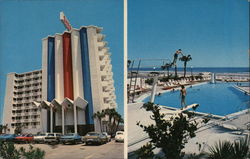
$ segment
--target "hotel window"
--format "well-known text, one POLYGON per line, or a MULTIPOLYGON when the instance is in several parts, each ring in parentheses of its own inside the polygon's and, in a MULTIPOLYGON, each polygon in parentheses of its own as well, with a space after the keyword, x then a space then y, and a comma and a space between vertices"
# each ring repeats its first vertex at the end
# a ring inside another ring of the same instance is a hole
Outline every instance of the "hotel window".
POLYGON ((16 88, 21 89, 25 86, 19 86, 16 88))
POLYGON ((28 82, 32 80, 31 79, 27 79, 24 81, 28 82))

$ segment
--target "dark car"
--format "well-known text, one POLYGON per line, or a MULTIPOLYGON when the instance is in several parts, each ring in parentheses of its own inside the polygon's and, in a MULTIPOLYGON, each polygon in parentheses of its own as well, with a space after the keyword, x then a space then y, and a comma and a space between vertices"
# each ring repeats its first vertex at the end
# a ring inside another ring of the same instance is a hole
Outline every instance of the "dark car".
POLYGON ((0 141, 7 142, 14 142, 17 140, 15 138, 18 136, 15 134, 4 134, 0 136, 0 141))
POLYGON ((81 142, 81 136, 80 136, 76 133, 71 133, 61 136, 60 141, 62 144, 70 143, 74 144, 78 144, 76 143, 81 142))
POLYGON ((106 136, 101 133, 97 132, 91 132, 87 133, 83 138, 82 141, 85 142, 86 145, 91 144, 101 144, 106 143, 106 136))

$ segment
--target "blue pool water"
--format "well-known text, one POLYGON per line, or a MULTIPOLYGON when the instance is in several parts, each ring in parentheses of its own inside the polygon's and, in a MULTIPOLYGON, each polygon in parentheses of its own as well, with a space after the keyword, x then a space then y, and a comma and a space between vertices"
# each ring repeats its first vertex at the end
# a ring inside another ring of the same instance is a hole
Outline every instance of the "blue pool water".
MULTIPOLYGON (((209 113, 222 116, 240 111, 249 108, 250 96, 246 95, 242 92, 232 87, 236 84, 232 83, 218 83, 216 84, 205 84, 197 86, 193 86, 192 88, 188 88, 191 86, 186 86, 187 90, 186 103, 188 105, 195 103, 197 103, 201 105, 195 110, 199 112, 209 113)), ((170 91, 172 92, 165 93, 160 96, 156 96, 155 99, 155 104, 157 104, 174 107, 177 108, 181 108, 180 99, 180 92, 181 91, 177 90, 174 92, 170 91)), ((150 98, 151 97, 149 97, 144 100, 144 102, 148 102, 150 98)))

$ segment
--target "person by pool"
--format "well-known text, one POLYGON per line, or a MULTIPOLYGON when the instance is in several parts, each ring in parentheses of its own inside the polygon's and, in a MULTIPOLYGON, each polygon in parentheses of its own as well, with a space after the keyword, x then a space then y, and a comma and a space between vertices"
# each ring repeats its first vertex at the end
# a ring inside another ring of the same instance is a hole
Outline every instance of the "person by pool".
POLYGON ((180 95, 181 99, 181 106, 182 108, 186 107, 186 100, 185 102, 186 95, 187 93, 185 88, 184 85, 181 85, 180 95))

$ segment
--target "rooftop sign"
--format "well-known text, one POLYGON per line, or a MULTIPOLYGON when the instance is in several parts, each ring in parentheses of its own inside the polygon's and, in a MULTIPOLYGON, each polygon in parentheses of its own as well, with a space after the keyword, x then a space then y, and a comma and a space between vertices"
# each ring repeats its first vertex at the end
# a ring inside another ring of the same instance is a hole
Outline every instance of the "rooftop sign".
POLYGON ((73 28, 72 27, 69 21, 66 17, 63 12, 60 12, 60 19, 63 24, 64 24, 65 28, 69 31, 73 28))

